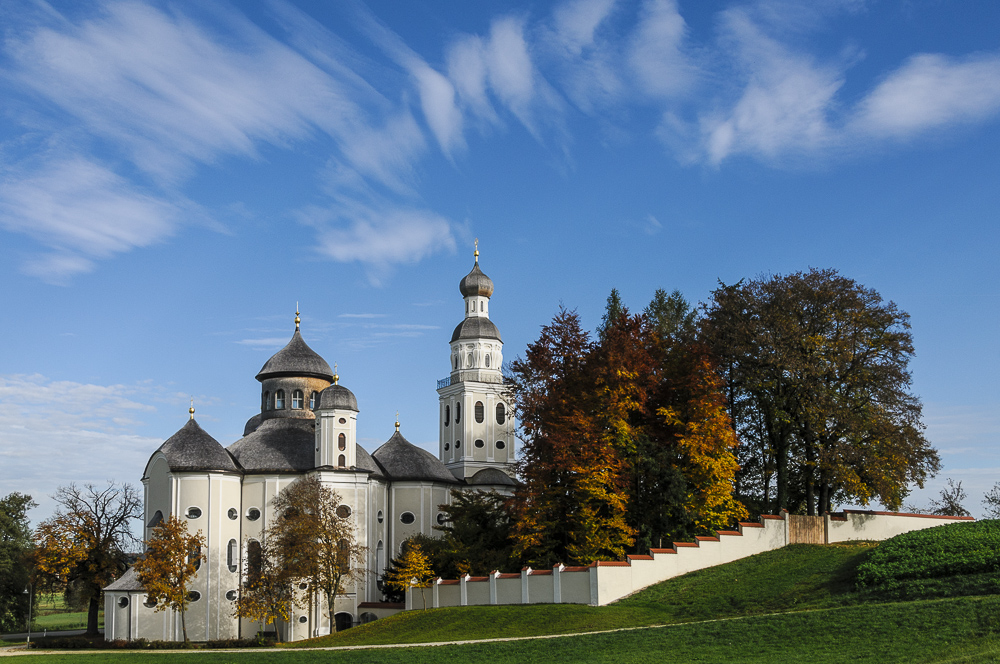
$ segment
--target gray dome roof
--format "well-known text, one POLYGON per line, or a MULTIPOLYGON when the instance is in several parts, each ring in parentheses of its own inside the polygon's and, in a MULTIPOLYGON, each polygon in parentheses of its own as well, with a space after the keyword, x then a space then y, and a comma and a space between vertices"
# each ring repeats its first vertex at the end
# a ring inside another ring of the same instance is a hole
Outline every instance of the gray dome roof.
POLYGON ((320 394, 319 403, 315 410, 336 409, 344 409, 358 412, 359 410, 355 395, 348 389, 338 384, 334 384, 324 389, 320 394))
POLYGON ((472 270, 460 281, 460 290, 463 297, 476 296, 484 296, 488 298, 492 296, 494 289, 493 281, 481 271, 477 260, 472 270))
POLYGON ((315 465, 315 419, 273 418, 263 420, 255 430, 229 446, 228 450, 247 473, 280 472, 303 472, 312 469, 315 465))
POLYGON ((222 445, 200 427, 193 417, 179 430, 159 447, 157 452, 163 453, 169 466, 172 471, 198 471, 241 472, 234 460, 222 445))
POLYGON ((389 480, 426 480, 455 484, 459 482, 437 457, 423 449, 416 447, 404 438, 397 430, 389 440, 373 453, 373 459, 383 468, 389 480))
POLYGON ((469 485, 490 485, 517 486, 518 482, 501 470, 496 468, 485 468, 475 473, 476 474, 466 480, 469 485))
POLYGON ((120 578, 113 582, 103 590, 107 591, 116 591, 120 592, 135 591, 143 591, 144 587, 140 581, 133 567, 130 567, 120 578))
POLYGON ((371 471, 373 477, 384 479, 385 475, 382 469, 369 453, 361 446, 355 444, 357 469, 371 471))
POLYGON ((266 362, 255 378, 259 381, 274 377, 313 377, 333 382, 333 373, 327 362, 307 345, 302 338, 297 328, 289 343, 266 362))
POLYGON ((495 324, 487 318, 483 317, 471 317, 463 320, 455 329, 451 341, 452 342, 462 339, 491 338, 502 342, 499 331, 495 324))
POLYGON ((245 436, 253 432, 259 426, 263 416, 259 413, 253 416, 246 422, 243 434, 245 436))

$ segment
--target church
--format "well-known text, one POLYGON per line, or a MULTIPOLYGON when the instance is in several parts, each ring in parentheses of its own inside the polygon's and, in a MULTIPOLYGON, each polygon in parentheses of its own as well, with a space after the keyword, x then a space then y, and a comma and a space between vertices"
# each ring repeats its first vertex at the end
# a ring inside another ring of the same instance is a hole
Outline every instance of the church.
MULTIPOLYGON (((450 338, 450 377, 439 381, 439 436, 437 457, 405 440, 398 421, 389 439, 371 454, 356 442, 357 422, 361 412, 357 398, 331 367, 303 338, 298 311, 291 341, 265 363, 256 376, 261 385, 260 410, 247 421, 243 437, 225 447, 197 424, 192 406, 189 421, 150 455, 142 476, 144 492, 144 538, 149 538, 155 525, 173 515, 186 520, 190 532, 200 531, 206 537, 206 556, 190 588, 192 601, 185 615, 188 637, 197 641, 255 636, 259 624, 233 617, 233 604, 245 572, 243 562, 272 521, 271 500, 299 477, 314 476, 340 496, 343 515, 353 520, 358 542, 367 549, 366 575, 335 600, 335 619, 338 630, 399 611, 382 602, 381 575, 405 539, 418 534, 438 536, 433 527, 446 522, 438 506, 450 503, 452 490, 494 490, 509 494, 515 485, 512 468, 516 449, 515 422, 505 395, 501 371, 503 343, 498 328, 489 318, 489 302, 494 290, 493 281, 480 270, 478 247, 473 268, 459 283, 465 314, 450 338)), ((182 640, 180 616, 171 610, 156 612, 132 569, 105 589, 105 639, 182 640)), ((331 632, 322 595, 315 596, 308 609, 294 607, 289 620, 275 626, 282 640, 293 641, 331 632)))

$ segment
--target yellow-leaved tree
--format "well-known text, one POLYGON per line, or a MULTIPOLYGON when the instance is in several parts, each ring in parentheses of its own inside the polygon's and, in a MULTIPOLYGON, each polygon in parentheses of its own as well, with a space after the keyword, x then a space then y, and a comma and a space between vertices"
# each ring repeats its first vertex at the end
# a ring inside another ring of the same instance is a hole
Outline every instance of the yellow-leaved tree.
POLYGON ((412 586, 420 589, 424 609, 426 610, 426 599, 424 595, 424 590, 435 577, 428 558, 418 543, 412 539, 404 542, 400 556, 392 561, 390 570, 385 574, 385 581, 390 587, 405 593, 412 586))
POLYGON ((293 600, 293 589, 292 580, 282 573, 274 552, 266 541, 248 540, 244 548, 243 567, 245 571, 244 581, 234 604, 234 615, 259 623, 260 627, 259 632, 262 637, 264 625, 274 624, 278 619, 288 621, 293 600))
POLYGON ((180 613, 184 641, 188 642, 185 618, 186 610, 193 597, 188 588, 205 558, 203 551, 206 541, 200 530, 193 534, 188 531, 187 522, 171 515, 169 519, 162 522, 154 528, 148 542, 145 556, 136 561, 134 569, 150 600, 156 602, 155 612, 171 609, 180 613))

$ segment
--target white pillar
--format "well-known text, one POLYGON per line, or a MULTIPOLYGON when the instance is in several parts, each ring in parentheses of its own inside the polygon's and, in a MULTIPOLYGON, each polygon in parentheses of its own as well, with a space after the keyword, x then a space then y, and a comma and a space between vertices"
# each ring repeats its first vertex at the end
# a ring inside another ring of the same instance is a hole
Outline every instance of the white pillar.
POLYGON ((531 567, 526 567, 521 570, 521 600, 522 604, 530 604, 529 595, 529 577, 532 571, 531 567))

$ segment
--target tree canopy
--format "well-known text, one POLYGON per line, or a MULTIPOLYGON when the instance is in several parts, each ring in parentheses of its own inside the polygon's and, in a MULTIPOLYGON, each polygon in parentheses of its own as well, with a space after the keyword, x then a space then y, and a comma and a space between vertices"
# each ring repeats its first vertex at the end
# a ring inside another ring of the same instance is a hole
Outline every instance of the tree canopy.
POLYGON ((36 505, 30 496, 14 492, 0 499, 0 632, 11 632, 21 629, 28 618, 29 604, 29 595, 25 593, 31 580, 29 559, 32 551, 31 532, 28 521, 27 512, 36 505))

